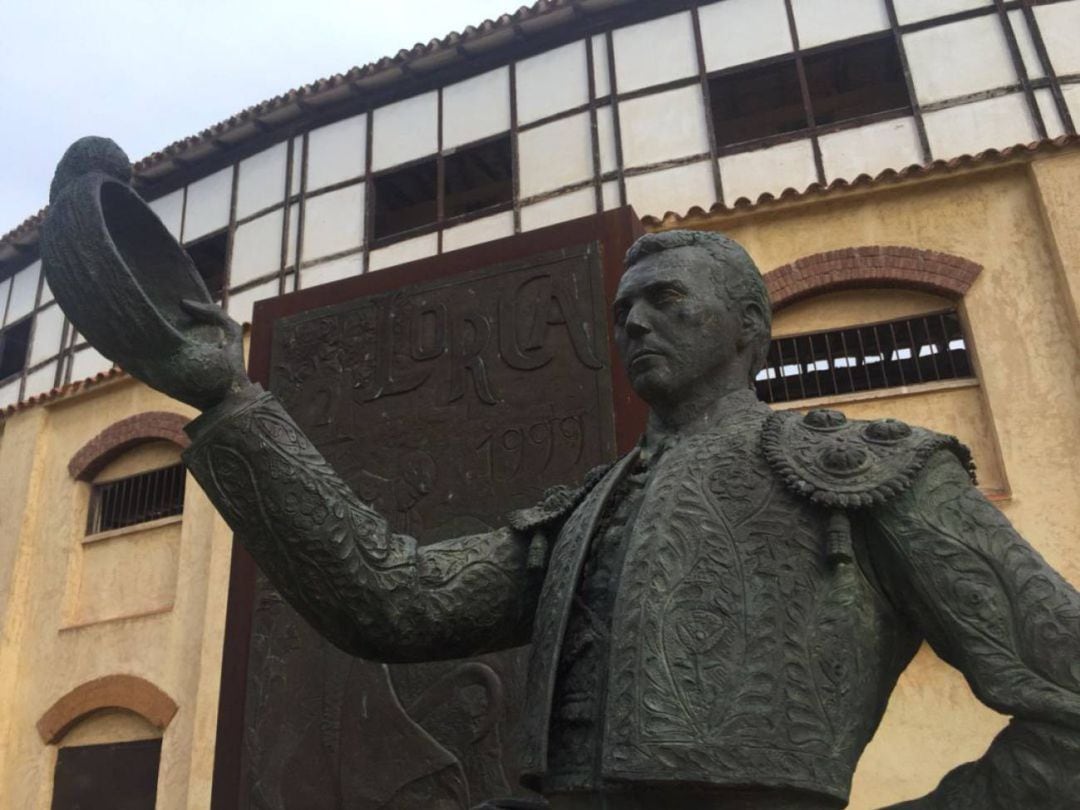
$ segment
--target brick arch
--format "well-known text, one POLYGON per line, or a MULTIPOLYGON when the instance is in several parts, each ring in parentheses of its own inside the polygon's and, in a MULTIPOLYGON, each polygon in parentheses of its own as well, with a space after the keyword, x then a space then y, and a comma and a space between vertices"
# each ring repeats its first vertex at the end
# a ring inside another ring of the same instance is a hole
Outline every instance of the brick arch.
POLYGON ((159 729, 165 729, 178 710, 177 704, 163 691, 145 679, 132 675, 114 674, 95 679, 78 686, 60 698, 41 716, 36 725, 39 735, 45 744, 58 743, 72 727, 89 714, 100 709, 119 708, 134 712, 159 729))
POLYGON ((69 473, 77 480, 89 481, 111 461, 138 444, 156 440, 170 441, 183 450, 191 443, 183 429, 190 419, 177 413, 155 411, 137 414, 121 420, 109 426, 88 442, 73 455, 68 464, 69 473))
POLYGON ((971 286, 982 269, 981 265, 960 257, 938 252, 898 246, 866 246, 829 251, 804 257, 764 274, 774 311, 811 296, 838 289, 877 287, 900 287, 927 292, 953 299, 961 298, 971 286))

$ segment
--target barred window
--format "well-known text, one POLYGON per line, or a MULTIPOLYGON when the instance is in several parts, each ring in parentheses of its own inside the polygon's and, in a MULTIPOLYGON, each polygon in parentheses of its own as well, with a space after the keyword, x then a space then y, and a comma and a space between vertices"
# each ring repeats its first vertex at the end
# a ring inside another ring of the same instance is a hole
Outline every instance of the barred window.
POLYGON ((944 380, 974 377, 967 344, 958 313, 954 308, 915 317, 776 338, 772 341, 765 366, 756 378, 757 393, 763 401, 775 403, 911 385, 944 380))
POLYGON ((122 478, 93 485, 88 516, 87 534, 89 535, 147 522, 182 513, 185 483, 185 470, 182 463, 122 478))

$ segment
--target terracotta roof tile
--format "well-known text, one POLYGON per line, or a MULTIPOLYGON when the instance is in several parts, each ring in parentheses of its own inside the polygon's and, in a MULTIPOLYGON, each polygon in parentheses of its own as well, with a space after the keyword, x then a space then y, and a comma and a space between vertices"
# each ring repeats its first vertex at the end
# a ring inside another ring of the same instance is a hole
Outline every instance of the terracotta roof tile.
MULTIPOLYGON (((412 63, 441 52, 454 52, 459 59, 469 55, 462 49, 480 39, 505 30, 516 30, 520 26, 561 10, 573 11, 590 0, 537 0, 531 6, 523 6, 516 11, 467 27, 463 30, 400 50, 393 56, 386 56, 365 65, 315 81, 253 105, 191 136, 179 140, 137 161, 134 166, 136 176, 147 176, 155 170, 197 148, 228 136, 247 124, 299 103, 317 106, 329 92, 395 71, 403 78, 412 63)), ((30 246, 37 241, 37 232, 47 209, 42 209, 0 237, 0 254, 5 247, 30 246)), ((616 0, 602 5, 624 3, 630 0, 616 0)))
POLYGON ((1054 152, 1080 145, 1080 135, 1064 135, 1053 139, 1048 139, 997 149, 988 149, 973 155, 964 154, 949 160, 936 160, 926 164, 913 164, 901 169, 886 169, 875 175, 861 174, 850 180, 839 177, 826 185, 815 182, 801 190, 789 186, 778 194, 764 193, 752 200, 743 195, 730 204, 715 203, 707 210, 695 205, 684 213, 669 211, 660 217, 650 215, 643 217, 643 224, 653 228, 668 228, 677 227, 712 215, 747 211, 777 203, 803 199, 848 190, 880 185, 1030 157, 1040 153, 1054 152))
POLYGON ((16 413, 34 406, 43 404, 93 387, 97 385, 124 375, 122 370, 114 367, 104 372, 100 372, 86 379, 71 382, 36 395, 28 397, 19 403, 6 406, 0 410, 0 421, 16 413))

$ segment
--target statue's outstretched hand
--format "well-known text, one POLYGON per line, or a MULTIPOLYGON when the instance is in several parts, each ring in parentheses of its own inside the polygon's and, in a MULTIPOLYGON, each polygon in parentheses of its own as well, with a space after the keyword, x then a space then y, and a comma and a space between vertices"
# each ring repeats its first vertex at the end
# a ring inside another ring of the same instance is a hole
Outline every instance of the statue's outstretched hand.
POLYGON ((204 410, 220 403, 229 395, 241 393, 252 385, 244 369, 242 327, 225 313, 217 304, 189 299, 181 299, 180 307, 192 320, 191 332, 198 333, 198 339, 185 342, 180 352, 170 358, 162 358, 163 372, 154 380, 148 382, 172 397, 204 410))
POLYGON ((90 136, 73 143, 59 163, 50 192, 50 206, 42 231, 42 256, 47 279, 63 312, 88 342, 132 376, 170 396, 204 410, 252 388, 243 366, 242 328, 213 301, 190 256, 141 197, 131 188, 132 168, 124 152, 111 140, 90 136))

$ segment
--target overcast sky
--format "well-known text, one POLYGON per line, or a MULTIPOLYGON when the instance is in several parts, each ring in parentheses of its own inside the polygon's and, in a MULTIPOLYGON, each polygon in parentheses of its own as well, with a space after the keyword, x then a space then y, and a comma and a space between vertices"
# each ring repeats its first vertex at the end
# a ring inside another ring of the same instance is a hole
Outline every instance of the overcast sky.
POLYGON ((296 87, 463 28, 521 6, 511 0, 170 0, 0 0, 0 156, 0 234, 5 233, 45 205, 52 172, 66 146, 87 133, 112 137, 135 160, 224 119, 246 107, 296 87))

